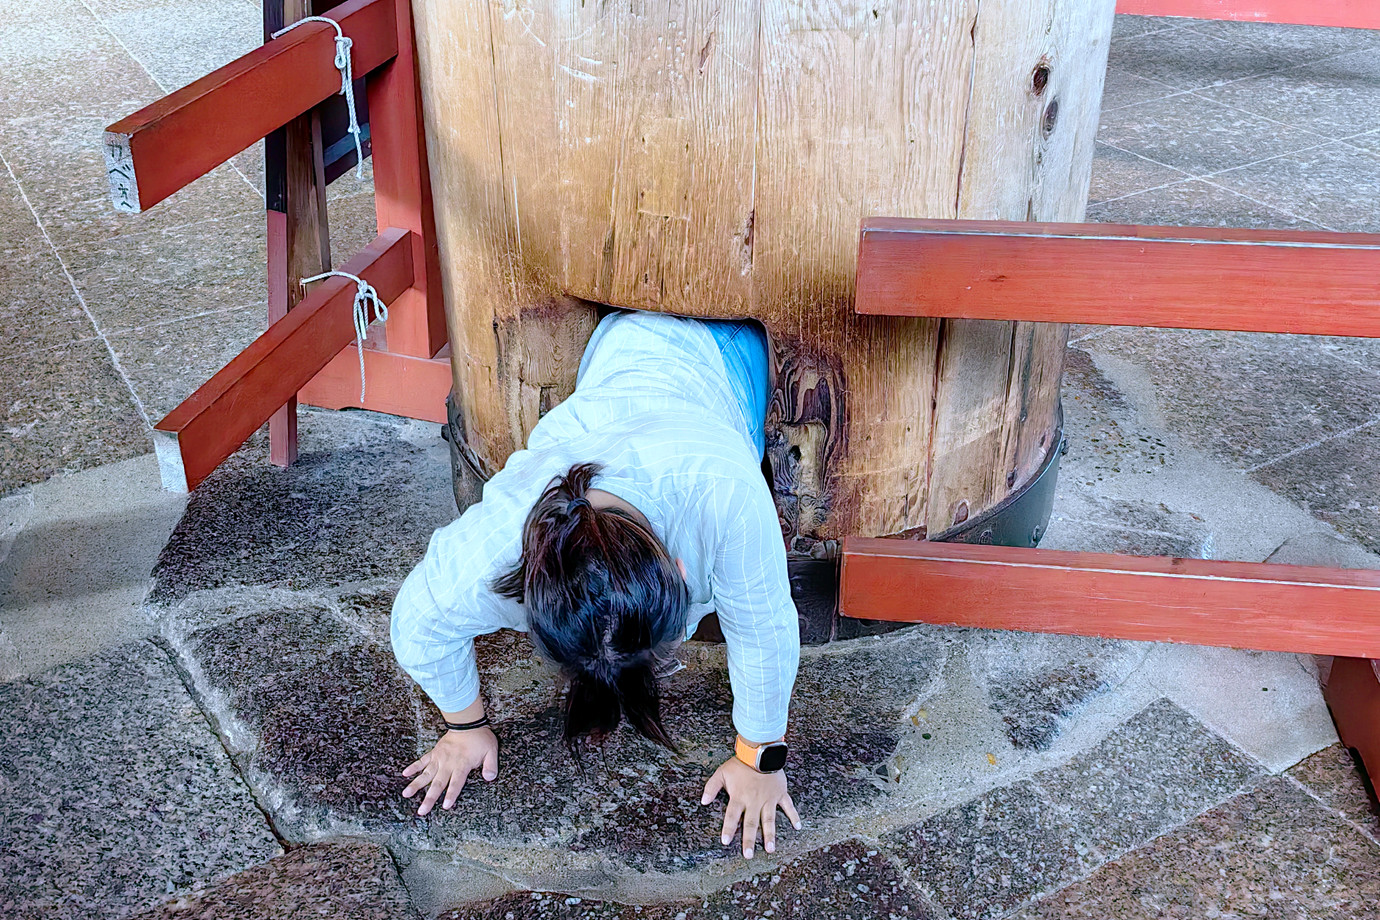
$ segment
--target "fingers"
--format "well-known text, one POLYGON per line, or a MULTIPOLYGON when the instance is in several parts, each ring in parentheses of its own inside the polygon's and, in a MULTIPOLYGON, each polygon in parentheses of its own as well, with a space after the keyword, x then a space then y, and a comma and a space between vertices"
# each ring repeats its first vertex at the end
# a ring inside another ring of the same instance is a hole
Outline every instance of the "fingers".
MULTIPOLYGON (((707 805, 711 803, 725 787, 724 770, 720 768, 710 777, 705 786, 702 796, 702 805, 707 805)), ((729 840, 725 840, 724 842, 725 846, 729 840)))
POLYGON ((405 777, 409 777, 423 770, 431 762, 432 752, 429 752, 403 770, 402 775, 405 777))
POLYGON ((469 770, 457 769, 452 774, 445 792, 445 796, 442 807, 446 810, 452 809, 468 777, 469 770))
POLYGON ((746 811, 743 818, 742 851, 745 858, 749 859, 753 857, 761 817, 760 812, 755 807, 746 811))
POLYGON ((761 826, 764 849, 769 854, 775 852, 775 818, 776 808, 774 804, 763 809, 761 826))
POLYGON ((796 830, 800 830, 802 826, 800 817, 789 794, 787 794, 780 800, 779 805, 781 809, 791 821, 792 825, 796 830))
POLYGON ((432 778, 426 794, 418 810, 418 816, 426 816, 432 809, 445 790, 450 776, 443 776, 439 771, 432 778))
POLYGON ((416 792, 426 787, 431 781, 435 773, 435 767, 429 766, 422 774, 418 776, 407 786, 403 792, 403 798, 411 798, 416 792))
POLYGON ((486 753, 483 761, 481 774, 484 780, 492 782, 498 776, 498 752, 496 747, 486 753))
POLYGON ((732 840, 737 831, 740 819, 744 813, 744 809, 741 803, 736 803, 731 799, 726 809, 721 834, 721 844, 727 846, 732 840))

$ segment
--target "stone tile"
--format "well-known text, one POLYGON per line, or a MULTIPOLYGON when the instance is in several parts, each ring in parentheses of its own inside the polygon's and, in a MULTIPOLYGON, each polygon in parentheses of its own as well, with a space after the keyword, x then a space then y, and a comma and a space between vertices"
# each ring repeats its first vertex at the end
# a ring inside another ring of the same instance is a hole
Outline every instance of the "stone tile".
POLYGON ((194 392, 267 328, 266 303, 194 317, 178 321, 136 327, 128 331, 110 335, 108 340, 151 418, 161 418, 194 392))
POLYGON ((0 339, 0 361, 17 357, 36 350, 56 347, 95 338, 96 331, 81 305, 61 264, 45 243, 40 240, 41 247, 29 255, 8 259, 0 255, 0 291, 8 303, 10 312, 18 321, 11 323, 6 336, 0 339))
POLYGON ((181 227, 117 237, 103 243, 94 243, 63 251, 78 288, 95 320, 107 334, 262 302, 266 291, 265 221, 261 212, 207 220, 181 227))
POLYGON ((5 117, 50 112, 79 101, 141 100, 134 108, 151 101, 158 95, 156 85, 79 0, 57 0, 42 4, 8 3, 5 13, 6 29, 0 35, 0 124, 5 117))
POLYGON ((251 796, 164 654, 149 643, 141 642, 51 671, 38 678, 0 686, 0 822, 9 837, 0 852, 0 903, 13 918, 117 916, 151 906, 171 894, 211 882, 277 855, 281 851, 251 796))
MULTIPOLYGON (((0 255, 6 262, 29 257, 46 250, 48 246, 32 210, 24 199, 20 188, 7 171, 0 171, 0 255)), ((7 280, 0 280, 0 290, 14 290, 16 286, 7 280)))
POLYGON ((889 834, 882 839, 883 845, 894 850, 908 870, 913 882, 956 920, 1000 917, 1024 901, 1068 882, 1078 863, 1072 831, 1044 797, 1027 782, 996 789, 968 803, 915 825, 889 834))
POLYGON ((1290 68, 1347 54, 1380 48, 1380 32, 1365 29, 1310 26, 1279 23, 1219 20, 1193 21, 1189 28, 1202 35, 1226 41, 1237 49, 1236 53, 1245 57, 1266 55, 1270 61, 1290 68))
POLYGON ((1191 823, 1108 866, 1080 882, 1012 916, 1012 920, 1152 920, 1196 920, 1203 917, 1311 918, 1372 916, 1380 893, 1380 848, 1286 781, 1276 779, 1207 813, 1191 823))
POLYGON ((1117 329, 1086 343, 1092 353, 1146 368, 1154 412, 1189 445, 1200 448, 1240 468, 1250 468, 1326 437, 1338 434, 1373 418, 1380 395, 1380 378, 1355 373, 1354 367, 1326 352, 1286 335, 1200 331, 1117 329))
MULTIPOLYGON (((373 194, 354 194, 348 197, 328 197, 328 218, 333 264, 339 266, 372 242, 378 232, 375 204, 373 194)), ((343 177, 332 188, 346 181, 343 177)), ((352 172, 349 181, 354 181, 352 172)))
POLYGON ((1336 731, 1321 691, 1321 683, 1312 656, 1162 643, 1154 645, 1140 673, 1144 682, 1271 773, 1279 773, 1338 740, 1336 731))
POLYGON ((967 642, 973 670, 986 687, 991 710, 1000 716, 1012 746, 1019 750, 1048 750, 1067 722, 1099 696, 1120 683, 1138 666, 1146 650, 1137 644, 1082 637, 986 632, 974 636, 967 642))
POLYGON ((0 439, 0 493, 46 479, 58 472, 75 470, 134 457, 151 449, 146 426, 124 382, 114 370, 103 342, 91 340, 19 355, 0 362, 0 429, 6 436, 0 439))
POLYGON ((262 14, 244 4, 219 2, 215 0, 165 0, 156 5, 97 1, 90 7, 166 93, 179 88, 211 72, 259 46, 263 40, 262 14))
POLYGON ((0 139, 7 160, 53 243, 63 250, 82 244, 102 244, 114 237, 164 230, 218 217, 250 213, 262 209, 262 199, 235 171, 221 165, 141 215, 117 212, 112 204, 101 141, 106 127, 160 95, 155 89, 148 93, 117 97, 111 103, 87 100, 52 105, 42 110, 28 109, 22 116, 0 119, 0 139))
POLYGON ((1197 93, 1208 99, 1334 139, 1380 129, 1380 51, 1370 33, 1364 30, 1307 30, 1313 31, 1348 33, 1370 45, 1370 49, 1328 59, 1267 76, 1202 90, 1197 93))
POLYGON ((1102 142, 1197 176, 1201 176, 1326 143, 1327 138, 1205 100, 1188 103, 1177 96, 1110 110, 1103 114, 1097 136, 1102 142))
POLYGON ((1193 24, 1193 20, 1173 17, 1156 17, 1120 14, 1114 17, 1112 40, 1116 41, 1150 33, 1186 27, 1193 24))
POLYGON ((1161 225, 1195 227, 1257 228, 1323 230, 1319 224, 1293 216, 1203 180, 1189 180, 1094 205, 1088 209, 1087 220, 1126 224, 1161 225))
POLYGON ((549 893, 516 892, 494 901, 468 905, 440 914, 436 920, 483 920, 487 918, 510 918, 514 920, 723 920, 755 920, 764 916, 780 920, 812 920, 823 917, 839 920, 892 920, 936 918, 942 916, 915 891, 881 853, 855 840, 826 846, 769 873, 740 882, 701 901, 636 906, 549 893))
POLYGON ((1380 157, 1344 143, 1333 143, 1319 148, 1273 159, 1214 175, 1212 182, 1243 193, 1334 230, 1356 232, 1380 232, 1380 157))
POLYGON ((1085 868, 1090 868, 1126 851, 1134 849, 1233 794, 1262 772, 1259 766, 1170 702, 1163 701, 1151 705, 1092 749, 1057 768, 1038 774, 1033 780, 1057 805, 1068 810, 1085 868))
POLYGON ((390 858, 384 849, 371 843, 330 843, 298 847, 262 865, 235 874, 214 887, 169 901, 131 920, 305 920, 325 916, 347 917, 351 920, 412 920, 416 917, 390 858))
MULTIPOLYGON (((1095 147, 1089 196, 1089 201, 1095 203, 1182 181, 1190 177, 1185 173, 1100 142, 1095 147)), ((1090 215, 1095 207, 1089 209, 1090 215)))
POLYGON ((1339 743, 1326 748, 1292 768, 1287 775, 1299 782, 1314 796, 1368 833, 1375 841, 1380 842, 1380 811, 1372 791, 1368 786, 1364 772, 1349 750, 1339 743))
POLYGON ((1256 76, 1298 65, 1285 54, 1272 53, 1267 46, 1253 45, 1197 31, 1193 24, 1182 28, 1157 31, 1114 41, 1109 52, 1109 66, 1158 81, 1179 90, 1187 90, 1256 76))
POLYGON ((303 453, 298 463, 284 470, 268 464, 263 446, 242 449, 193 492, 187 510, 155 567, 152 599, 163 603, 196 591, 233 585, 279 586, 300 589, 330 587, 384 578, 400 581, 421 558, 432 532, 455 517, 446 447, 439 437, 422 449, 400 437, 405 425, 378 415, 302 412, 299 422, 303 453))
POLYGON ((1320 530, 1294 535, 1281 543, 1264 561, 1273 564, 1325 566, 1339 568, 1368 569, 1380 569, 1380 555, 1375 554, 1329 530, 1320 530))
POLYGON ((14 536, 8 556, 0 561, 0 624, 12 657, 0 681, 38 673, 150 635, 154 627, 141 608, 151 566, 180 515, 185 499, 162 491, 156 461, 150 453, 135 458, 51 479, 20 494, 27 500, 27 520, 14 536))
POLYGON ((1109 68, 1105 78, 1101 109, 1107 111, 1128 105, 1165 97, 1179 91, 1162 83, 1130 73, 1119 68, 1109 68))
MULTIPOLYGON (((1380 425, 1373 424, 1360 430, 1325 441, 1315 447, 1253 471, 1250 476, 1271 489, 1300 503, 1314 515, 1361 543, 1372 552, 1380 552, 1380 425)), ((1375 411, 1377 404, 1373 398, 1367 407, 1375 411)))

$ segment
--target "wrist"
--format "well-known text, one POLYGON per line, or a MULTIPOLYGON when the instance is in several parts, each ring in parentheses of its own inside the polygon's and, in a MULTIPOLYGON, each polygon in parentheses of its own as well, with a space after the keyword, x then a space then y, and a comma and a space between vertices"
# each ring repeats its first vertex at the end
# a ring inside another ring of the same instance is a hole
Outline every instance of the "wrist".
POLYGON ((740 763, 761 774, 770 774, 780 772, 784 767, 787 748, 783 738, 767 742, 753 742, 738 734, 735 739, 734 756, 740 763))

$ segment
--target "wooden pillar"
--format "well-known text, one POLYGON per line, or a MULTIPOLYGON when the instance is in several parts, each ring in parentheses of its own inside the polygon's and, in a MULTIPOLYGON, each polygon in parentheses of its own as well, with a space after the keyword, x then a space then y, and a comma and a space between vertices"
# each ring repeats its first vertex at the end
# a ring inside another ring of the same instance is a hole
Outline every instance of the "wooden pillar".
POLYGON ((543 410, 569 393, 597 303, 707 317, 756 317, 772 336, 778 374, 768 419, 769 450, 783 527, 794 550, 850 534, 936 534, 989 508, 1029 481, 1054 443, 1065 328, 1024 324, 855 315, 853 293, 860 221, 871 216, 1079 220, 1085 204, 1114 0, 897 0, 892 3, 672 0, 617 4, 509 3, 496 0, 414 0, 417 42, 456 386, 466 451, 491 472, 519 447, 543 410))

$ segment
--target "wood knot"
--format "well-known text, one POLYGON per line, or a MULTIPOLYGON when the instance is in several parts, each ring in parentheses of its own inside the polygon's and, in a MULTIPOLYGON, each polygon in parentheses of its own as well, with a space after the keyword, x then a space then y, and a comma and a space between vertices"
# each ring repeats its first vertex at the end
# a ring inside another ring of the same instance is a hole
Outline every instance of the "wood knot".
POLYGON ((1054 131, 1058 115, 1059 107, 1058 98, 1051 100, 1045 110, 1042 122, 1042 133, 1045 138, 1049 138, 1054 131))
POLYGON ((1037 97, 1043 94, 1048 84, 1050 72, 1050 68, 1047 64, 1042 62, 1033 71, 1031 83, 1033 92, 1037 97))

